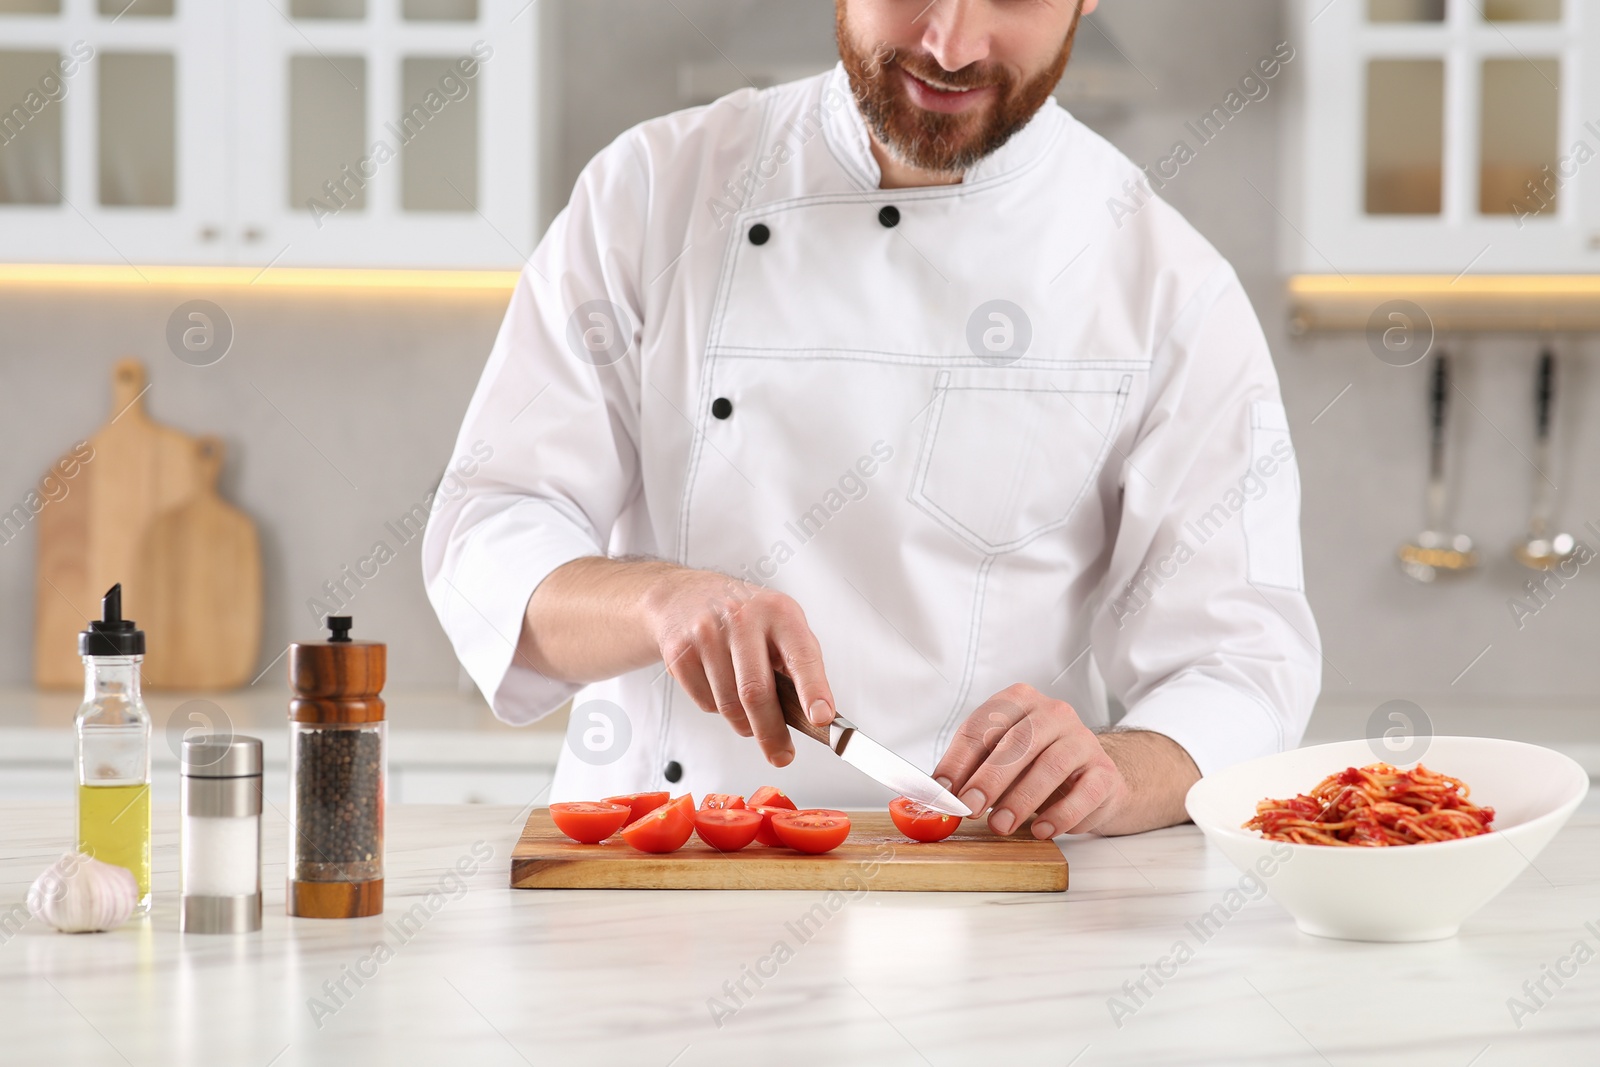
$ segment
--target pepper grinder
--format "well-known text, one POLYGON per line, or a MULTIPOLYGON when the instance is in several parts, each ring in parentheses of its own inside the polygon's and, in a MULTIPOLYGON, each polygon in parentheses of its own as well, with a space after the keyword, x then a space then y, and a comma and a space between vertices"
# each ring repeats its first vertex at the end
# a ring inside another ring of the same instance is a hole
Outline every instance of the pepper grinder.
POLYGON ((289 680, 295 695, 289 704, 290 842, 286 903, 289 916, 340 918, 376 915, 383 911, 383 829, 386 779, 385 762, 386 737, 385 706, 380 694, 386 676, 386 645, 350 639, 350 616, 327 616, 330 635, 326 640, 291 643, 288 655, 289 680))

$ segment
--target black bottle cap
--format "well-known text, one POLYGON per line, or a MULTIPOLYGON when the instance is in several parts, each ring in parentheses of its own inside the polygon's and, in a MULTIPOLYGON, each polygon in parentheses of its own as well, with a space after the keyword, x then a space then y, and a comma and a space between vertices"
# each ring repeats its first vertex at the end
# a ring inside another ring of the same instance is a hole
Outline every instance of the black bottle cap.
POLYGON ((349 633, 353 624, 352 616, 328 615, 325 620, 331 635, 328 639, 330 643, 351 643, 349 633))
POLYGON ((90 621, 88 629, 79 633, 78 648, 80 656, 110 657, 115 656, 141 656, 145 654, 145 635, 132 620, 122 619, 121 587, 119 582, 106 592, 102 600, 102 620, 90 621))

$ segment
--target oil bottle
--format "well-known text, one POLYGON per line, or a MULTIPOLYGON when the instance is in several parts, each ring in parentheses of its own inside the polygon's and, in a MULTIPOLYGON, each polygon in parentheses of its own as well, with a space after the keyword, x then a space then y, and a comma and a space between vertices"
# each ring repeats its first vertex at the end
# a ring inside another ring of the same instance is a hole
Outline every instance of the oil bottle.
POLYGON ((85 699, 75 717, 77 793, 77 849, 97 859, 127 868, 135 875, 140 898, 135 915, 148 913, 150 902, 151 822, 150 809, 150 768, 151 718, 141 696, 140 668, 145 652, 145 634, 122 616, 120 582, 107 591, 102 601, 102 617, 79 634, 79 652, 85 667, 85 699))

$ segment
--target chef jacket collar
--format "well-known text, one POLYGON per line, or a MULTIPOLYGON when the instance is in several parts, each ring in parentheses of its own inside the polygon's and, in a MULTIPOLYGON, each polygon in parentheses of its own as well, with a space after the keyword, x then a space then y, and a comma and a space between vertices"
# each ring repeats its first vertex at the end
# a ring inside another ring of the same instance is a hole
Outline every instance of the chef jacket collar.
MULTIPOLYGON (((850 86, 848 76, 841 61, 828 75, 822 90, 825 135, 833 152, 853 178, 865 188, 877 190, 881 179, 881 171, 871 150, 869 133, 850 86)), ((940 188, 956 190, 1010 174, 1038 160, 1047 150, 1060 129, 1055 113, 1060 109, 1053 96, 1048 98, 1027 124, 996 151, 981 159, 966 171, 961 185, 940 188)))

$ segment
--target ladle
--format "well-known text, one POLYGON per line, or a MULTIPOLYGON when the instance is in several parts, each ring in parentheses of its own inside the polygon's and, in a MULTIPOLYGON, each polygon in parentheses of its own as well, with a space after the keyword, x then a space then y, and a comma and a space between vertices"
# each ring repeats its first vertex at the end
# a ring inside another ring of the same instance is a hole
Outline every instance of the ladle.
POLYGON ((1398 551, 1400 566, 1404 574, 1419 582, 1432 584, 1440 575, 1459 574, 1473 569, 1480 563, 1471 538, 1462 533, 1449 533, 1444 530, 1447 495, 1445 476, 1445 434, 1450 378, 1449 356, 1442 349, 1435 358, 1430 391, 1430 457, 1426 504, 1428 526, 1418 536, 1415 542, 1402 545, 1398 551))
POLYGON ((1523 566, 1536 570, 1548 570, 1566 561, 1576 550, 1576 539, 1568 533, 1550 534, 1553 485, 1548 475, 1551 465, 1551 416, 1554 398, 1555 354, 1547 347, 1541 354, 1538 368, 1536 394, 1536 446, 1535 459, 1536 475, 1533 487, 1533 501, 1527 538, 1513 546, 1512 555, 1523 566))

